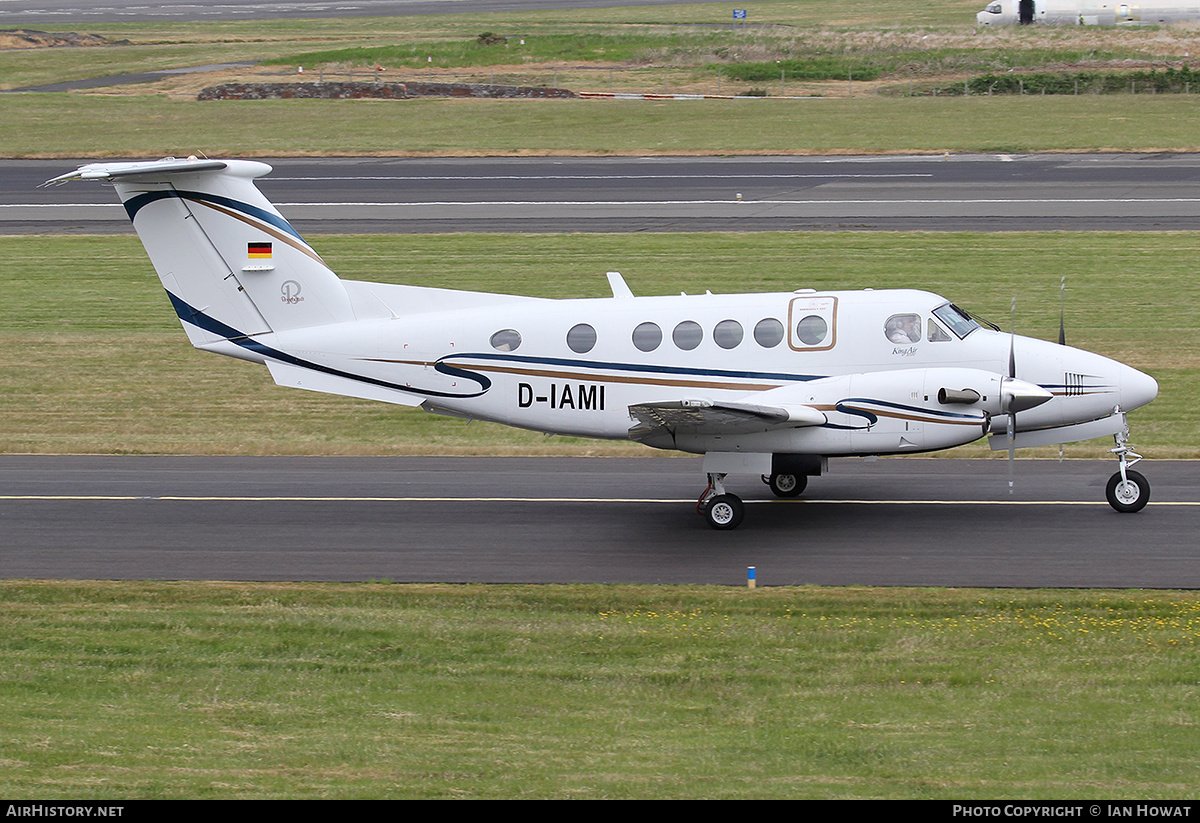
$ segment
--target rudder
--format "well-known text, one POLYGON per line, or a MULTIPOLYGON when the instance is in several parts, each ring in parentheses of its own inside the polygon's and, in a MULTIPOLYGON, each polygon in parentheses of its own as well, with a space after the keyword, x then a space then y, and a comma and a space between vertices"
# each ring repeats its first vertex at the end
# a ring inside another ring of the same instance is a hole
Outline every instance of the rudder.
POLYGON ((168 158, 151 162, 91 164, 48 182, 59 183, 77 178, 112 181, 139 236, 193 343, 197 346, 217 341, 354 320, 349 297, 341 281, 256 187, 253 180, 272 171, 268 164, 253 161, 168 158))

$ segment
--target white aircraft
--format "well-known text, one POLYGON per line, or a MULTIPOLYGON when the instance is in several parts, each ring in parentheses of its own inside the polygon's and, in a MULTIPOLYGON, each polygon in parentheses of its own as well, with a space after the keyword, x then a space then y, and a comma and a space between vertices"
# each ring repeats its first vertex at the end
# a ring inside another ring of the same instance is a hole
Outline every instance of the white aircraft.
POLYGON ((1157 24, 1200 19, 1200 0, 1155 0, 1148 5, 1107 2, 1099 0, 995 0, 986 6, 985 10, 977 14, 977 25, 1045 24, 1058 25, 1102 25, 1157 24))
POLYGON ((561 300, 340 280, 257 188, 253 181, 272 169, 261 162, 189 158, 89 164, 47 182, 98 180, 113 183, 192 343, 196 348, 266 365, 278 385, 399 404, 450 416, 488 420, 547 433, 638 441, 652 447, 703 454, 708 486, 697 507, 714 529, 734 529, 744 516, 743 502, 723 486, 728 474, 761 475, 779 497, 795 496, 827 468, 828 457, 920 453, 963 445, 991 433, 993 449, 1012 449, 1113 435, 1119 468, 1108 483, 1108 501, 1120 512, 1139 511, 1149 499, 1149 484, 1130 467, 1141 458, 1128 447, 1126 412, 1151 402, 1158 392, 1155 379, 1111 359, 1056 343, 1003 333, 935 294, 913 290, 815 291, 807 288, 787 293, 634 297, 619 273, 609 272, 611 298, 561 300))

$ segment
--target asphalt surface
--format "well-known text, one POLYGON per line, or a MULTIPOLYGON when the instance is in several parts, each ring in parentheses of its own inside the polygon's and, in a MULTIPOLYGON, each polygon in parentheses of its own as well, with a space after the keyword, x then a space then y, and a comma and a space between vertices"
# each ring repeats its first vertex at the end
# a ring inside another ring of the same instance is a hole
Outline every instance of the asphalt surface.
POLYGON ((97 88, 118 85, 126 85, 156 81, 179 75, 217 71, 232 68, 253 66, 254 62, 233 62, 181 68, 125 74, 112 75, 3 90, 3 93, 14 92, 37 92, 54 93, 80 89, 97 88))
MULTIPOLYGON (((1154 503, 1138 515, 1116 515, 1103 501, 1103 487, 1115 463, 1018 461, 1017 493, 1007 494, 1007 461, 912 460, 835 461, 832 474, 811 483, 808 502, 774 501, 757 478, 737 478, 730 489, 750 501, 744 526, 732 533, 713 533, 693 511, 703 480, 697 462, 684 459, 604 460, 511 459, 75 458, 0 456, 0 577, 548 582, 744 583, 747 565, 757 566, 760 584, 1189 587, 1200 585, 1196 543, 1200 463, 1142 463, 1154 487, 1154 503)), ((262 189, 302 231, 669 230, 688 228, 972 229, 1039 228, 1196 228, 1200 202, 1189 196, 1200 174, 1200 157, 1165 155, 927 158, 643 158, 278 160, 262 189)), ((78 164, 74 161, 0 161, 0 232, 131 230, 108 188, 90 184, 38 190, 35 185, 78 164)))
MULTIPOLYGON (((91 22, 216 21, 303 18, 370 17, 463 13, 482 13, 536 10, 601 8, 613 5, 613 0, 355 0, 331 2, 240 2, 236 0, 149 4, 141 0, 129 3, 118 0, 80 0, 64 3, 59 0, 5 0, 0 6, 0 27, 14 27, 18 25, 56 25, 60 29, 91 22)), ((634 0, 623 5, 668 5, 686 0, 634 0)))
MULTIPOLYGON (((260 180, 262 190, 302 233, 509 231, 531 232, 610 231, 911 230, 948 231, 1062 230, 1200 230, 1200 155, 1147 155, 973 155, 942 157, 542 158, 356 158, 267 160, 276 170, 260 180)), ((0 234, 132 232, 127 217, 110 189, 95 183, 38 189, 37 185, 86 161, 4 160, 0 162, 0 234)))
POLYGON ((650 583, 744 585, 748 566, 756 566, 758 585, 820 585, 1200 588, 1197 535, 1200 530, 1200 462, 1144 462, 1138 467, 1152 482, 1152 503, 1139 514, 1115 514, 1103 500, 1103 487, 1116 461, 1016 461, 1015 493, 1009 494, 1007 460, 892 459, 832 461, 828 475, 813 479, 803 501, 775 501, 757 477, 730 477, 730 489, 747 499, 746 521, 736 532, 712 532, 693 509, 704 482, 699 460, 686 458, 320 458, 0 456, 0 578, 18 578, 650 583))

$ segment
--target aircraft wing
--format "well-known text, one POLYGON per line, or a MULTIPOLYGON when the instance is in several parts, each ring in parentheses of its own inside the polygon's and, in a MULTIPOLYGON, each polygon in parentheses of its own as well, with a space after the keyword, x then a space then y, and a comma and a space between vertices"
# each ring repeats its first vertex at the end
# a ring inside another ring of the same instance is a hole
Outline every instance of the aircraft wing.
POLYGON ((827 420, 824 413, 809 406, 801 405, 766 405, 747 402, 714 401, 705 399, 686 399, 677 401, 636 404, 629 407, 630 414, 637 422, 630 429, 630 438, 641 441, 653 439, 664 434, 672 435, 681 431, 691 434, 728 434, 761 431, 776 427, 798 427, 823 425, 827 420))

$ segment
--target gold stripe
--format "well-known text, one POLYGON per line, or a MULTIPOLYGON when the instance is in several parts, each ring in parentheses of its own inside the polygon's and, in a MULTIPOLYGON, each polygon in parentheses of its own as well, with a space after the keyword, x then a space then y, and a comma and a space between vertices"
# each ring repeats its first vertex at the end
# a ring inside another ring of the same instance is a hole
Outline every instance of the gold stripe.
MULTIPOLYGON (((478 371, 567 380, 571 379, 602 383, 636 384, 675 387, 757 391, 764 391, 776 388, 786 384, 751 384, 723 383, 674 379, 649 379, 621 376, 599 376, 574 372, 559 372, 527 368, 517 368, 498 366, 466 366, 448 361, 442 361, 457 368, 472 369, 478 371)), ((919 422, 966 426, 978 426, 983 424, 983 418, 975 420, 949 420, 939 417, 921 416, 861 408, 875 416, 919 422)), ((425 367, 433 367, 435 363, 424 361, 414 361, 368 358, 372 362, 378 362, 425 367)), ((819 411, 838 411, 835 405, 823 404, 818 405, 806 404, 819 411)))
MULTIPOLYGON (((736 383, 678 379, 604 375, 576 372, 565 372, 528 368, 521 368, 491 365, 465 365, 445 360, 443 362, 455 368, 485 372, 566 380, 579 380, 598 383, 628 384, 752 391, 763 391, 777 388, 786 384, 778 383, 770 384, 736 383)), ((379 359, 371 359, 374 362, 380 362, 428 367, 436 364, 427 362, 379 359)))
POLYGON ((328 267, 320 256, 306 244, 297 240, 293 237, 267 224, 263 224, 252 220, 242 213, 200 200, 193 200, 189 198, 189 202, 197 203, 234 218, 256 229, 263 231, 287 245, 292 247, 324 266, 328 267))
MULTIPOLYGON (((924 417, 913 414, 905 414, 897 412, 879 411, 871 408, 858 406, 850 406, 856 410, 872 414, 878 417, 884 417, 894 419, 928 423, 969 426, 978 426, 984 423, 984 418, 965 420, 948 420, 943 418, 928 416, 924 417)), ((811 405, 811 407, 819 411, 826 412, 833 411, 845 414, 848 413, 838 409, 836 405, 829 404, 811 405)))

